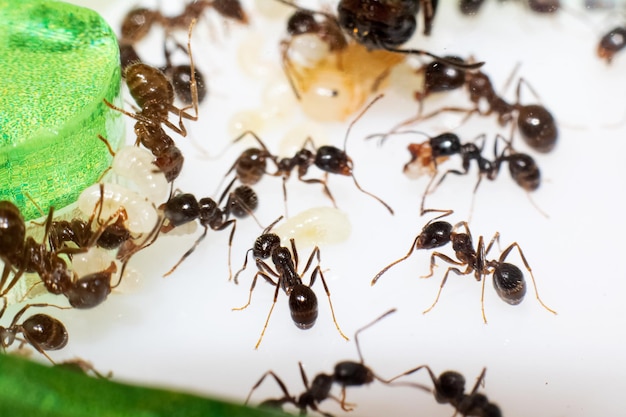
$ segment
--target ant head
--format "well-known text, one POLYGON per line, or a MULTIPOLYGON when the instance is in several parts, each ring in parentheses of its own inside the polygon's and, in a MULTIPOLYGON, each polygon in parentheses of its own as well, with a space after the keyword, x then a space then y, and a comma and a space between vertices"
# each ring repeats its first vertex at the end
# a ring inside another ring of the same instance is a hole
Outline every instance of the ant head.
POLYGON ((307 10, 296 10, 289 18, 287 22, 287 31, 291 36, 295 36, 308 33, 316 33, 320 30, 320 26, 319 22, 315 18, 314 13, 307 10))
POLYGON ((436 221, 426 225, 418 237, 415 245, 416 249, 431 249, 443 246, 449 243, 451 239, 452 224, 444 221, 436 221))
POLYGON ((440 403, 447 403, 451 401, 457 400, 462 398, 465 390, 465 379, 463 375, 454 371, 444 371, 439 377, 437 381, 436 392, 435 391, 436 400, 440 403))
POLYGON ((266 259, 270 257, 272 253, 276 248, 280 247, 281 241, 280 237, 273 233, 264 233, 256 239, 253 249, 253 255, 255 258, 266 259))

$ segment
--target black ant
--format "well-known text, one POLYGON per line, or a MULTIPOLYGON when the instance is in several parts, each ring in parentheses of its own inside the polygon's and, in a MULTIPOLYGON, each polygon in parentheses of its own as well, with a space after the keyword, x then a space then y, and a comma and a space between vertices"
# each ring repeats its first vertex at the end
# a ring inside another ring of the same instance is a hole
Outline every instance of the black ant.
MULTIPOLYGON (((456 61, 451 61, 426 51, 415 49, 399 49, 398 46, 408 41, 415 32, 417 25, 415 17, 418 13, 420 4, 424 5, 425 34, 429 34, 432 27, 432 23, 438 0, 424 0, 414 1, 394 0, 384 3, 374 0, 341 0, 337 7, 337 16, 324 12, 311 10, 297 6, 291 0, 276 0, 311 16, 320 15, 326 21, 335 23, 322 26, 320 31, 315 33, 324 34, 328 32, 325 28, 333 25, 342 29, 344 33, 360 44, 371 50, 380 49, 402 54, 413 55, 425 55, 442 62, 461 68, 470 70, 479 68, 485 63, 460 63, 456 61)), ((328 33, 336 33, 335 29, 328 33)), ((334 42, 337 46, 342 44, 334 42)), ((315 32, 311 29, 308 33, 315 32)))
POLYGON ((238 187, 230 193, 224 207, 218 207, 229 191, 228 188, 217 202, 209 197, 198 199, 193 195, 188 193, 182 193, 172 196, 167 202, 160 206, 164 217, 164 223, 160 230, 162 233, 166 233, 179 226, 193 221, 198 220, 204 231, 194 244, 164 276, 170 275, 196 248, 205 237, 209 229, 216 231, 220 231, 232 226, 229 238, 229 252, 228 257, 229 281, 232 277, 231 260, 231 253, 232 243, 236 227, 236 219, 228 219, 231 214, 237 217, 244 217, 251 214, 258 207, 258 197, 252 188, 243 185, 238 187))
POLYGON ((534 93, 532 87, 521 77, 518 82, 516 92, 516 102, 512 104, 501 98, 495 90, 489 77, 483 71, 465 71, 465 85, 469 94, 470 101, 476 106, 472 109, 466 109, 454 107, 445 107, 424 116, 420 114, 400 124, 392 129, 391 133, 395 132, 401 127, 419 121, 433 117, 443 112, 448 111, 468 113, 466 119, 476 112, 485 117, 496 112, 500 124, 504 126, 514 119, 517 127, 526 143, 535 150, 543 153, 551 151, 557 143, 558 131, 554 117, 543 105, 536 104, 524 105, 520 103, 521 87, 523 83, 534 93), (483 102, 488 106, 486 111, 480 110, 483 102))
POLYGON ((455 416, 458 412, 463 416, 492 417, 501 417, 502 413, 498 405, 489 401, 486 395, 477 392, 479 387, 484 380, 486 373, 486 368, 483 369, 470 393, 465 393, 465 378, 461 373, 454 371, 444 371, 437 377, 428 365, 422 365, 406 372, 400 375, 396 378, 414 373, 422 369, 426 369, 433 383, 435 399, 440 404, 451 404, 455 409, 455 416))
MULTIPOLYGON (((335 366, 332 374, 321 373, 315 376, 310 386, 302 364, 299 361, 299 368, 305 390, 298 398, 291 396, 282 380, 272 371, 267 371, 252 388, 245 402, 247 404, 253 393, 262 383, 267 376, 272 376, 282 390, 284 397, 277 399, 267 399, 258 406, 265 407, 281 408, 286 403, 292 404, 299 409, 301 415, 305 415, 308 408, 328 417, 332 417, 331 414, 319 410, 318 405, 323 401, 330 398, 338 402, 344 411, 351 411, 352 409, 345 400, 346 395, 345 391, 347 386, 367 386, 376 380, 384 384, 391 384, 397 377, 387 380, 377 375, 372 369, 365 365, 358 339, 358 334, 397 310, 392 309, 365 326, 356 331, 354 337, 359 359, 358 363, 350 360, 338 362, 335 366), (341 386, 342 394, 340 399, 330 394, 333 383, 341 386)), ((420 384, 407 384, 431 393, 430 389, 420 384)), ((399 376, 414 372, 412 370, 399 376)))
MULTIPOLYGON (((29 344, 45 357, 53 364, 56 364, 45 351, 58 350, 66 346, 68 339, 68 333, 62 322, 46 314, 39 313, 31 316, 26 319, 19 324, 18 322, 25 312, 32 307, 52 307, 63 309, 65 308, 43 303, 38 303, 34 304, 27 304, 16 313, 8 327, 0 326, 0 347, 4 350, 17 341, 29 344), (18 338, 19 333, 23 336, 24 340, 18 338)), ((7 308, 7 299, 3 297, 4 304, 0 312, 0 317, 3 316, 7 308)))
POLYGON ((327 145, 315 148, 312 138, 307 138, 302 148, 292 158, 280 158, 270 153, 263 141, 253 131, 246 131, 232 142, 236 142, 250 134, 259 144, 261 148, 250 148, 243 152, 231 167, 226 175, 234 171, 240 182, 250 185, 258 182, 267 171, 267 159, 271 160, 276 166, 276 171, 268 174, 275 176, 281 176, 283 180, 283 192, 285 204, 287 200, 286 183, 292 171, 297 169, 299 180, 306 183, 319 183, 324 187, 324 191, 336 208, 336 202, 327 185, 328 174, 335 174, 352 177, 355 185, 359 191, 370 196, 380 202, 393 215, 393 209, 379 197, 363 189, 357 181, 353 171, 353 162, 346 152, 347 140, 353 126, 372 105, 383 96, 378 96, 350 123, 344 138, 344 151, 334 146, 327 145), (309 168, 314 165, 325 173, 324 179, 304 178, 309 168))
POLYGON ((626 47, 626 26, 617 26, 603 36, 600 40, 597 47, 597 55, 608 63, 611 64, 614 55, 626 47))
POLYGON ((467 222, 463 221, 453 226, 449 223, 444 221, 432 222, 452 214, 452 210, 438 210, 428 209, 425 213, 432 211, 443 213, 427 223, 416 238, 405 256, 391 263, 376 274, 371 282, 372 286, 393 266, 407 259, 417 249, 427 249, 444 246, 450 241, 455 252, 456 260, 439 252, 432 252, 430 259, 430 266, 429 273, 421 278, 427 278, 433 275, 437 257, 450 264, 465 267, 465 271, 451 265, 445 273, 435 300, 431 306, 422 313, 426 313, 433 309, 437 303, 450 272, 460 275, 468 275, 472 273, 477 281, 482 281, 481 298, 481 310, 484 322, 487 323, 484 307, 484 293, 486 277, 492 274, 494 287, 499 297, 508 304, 516 305, 522 302, 526 293, 526 283, 522 272, 516 265, 504 262, 512 250, 517 249, 524 264, 531 277, 537 300, 547 310, 554 314, 558 314, 544 304, 539 296, 533 273, 518 243, 514 242, 505 249, 497 260, 490 260, 486 258, 496 240, 499 242, 499 232, 495 233, 489 244, 485 247, 483 235, 479 237, 476 249, 474 247, 471 233, 467 222), (464 232, 458 232, 459 228, 464 228, 464 232))
POLYGON ((267 327, 281 288, 289 298, 289 306, 292 319, 297 327, 301 329, 309 329, 315 324, 318 314, 318 306, 317 297, 312 289, 316 279, 319 274, 327 296, 333 320, 338 331, 343 338, 348 340, 337 322, 330 297, 330 293, 320 265, 320 249, 316 246, 312 251, 302 273, 298 273, 298 263, 299 259, 294 238, 290 240, 291 250, 281 245, 280 237, 268 231, 283 217, 281 217, 265 229, 264 233, 255 240, 254 247, 247 252, 243 267, 234 277, 237 284, 237 276, 246 268, 248 253, 252 251, 258 270, 253 279, 249 292, 248 302, 243 306, 232 310, 242 310, 250 306, 252 294, 259 276, 263 277, 266 281, 275 287, 273 302, 260 336, 256 344, 255 349, 259 347, 267 327), (313 268, 308 286, 304 285, 301 278, 310 268, 316 257, 318 265, 313 268), (275 270, 263 260, 271 258, 275 270), (272 277, 278 278, 276 282, 272 277))

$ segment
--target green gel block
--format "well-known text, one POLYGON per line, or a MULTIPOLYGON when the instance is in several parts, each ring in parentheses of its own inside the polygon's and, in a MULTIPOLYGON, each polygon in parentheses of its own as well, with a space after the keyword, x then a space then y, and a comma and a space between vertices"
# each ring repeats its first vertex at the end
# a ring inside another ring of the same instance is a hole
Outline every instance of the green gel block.
POLYGON ((124 135, 124 119, 120 113, 112 110, 104 104, 103 99, 120 105, 121 74, 116 36, 108 24, 93 10, 50 0, 0 0, 0 200, 10 200, 18 206, 26 219, 40 217, 41 213, 29 196, 46 212, 50 206, 60 209, 74 202, 82 190, 96 182, 111 162, 111 157, 104 143, 97 138, 98 133, 107 138, 113 148, 117 148, 124 135))

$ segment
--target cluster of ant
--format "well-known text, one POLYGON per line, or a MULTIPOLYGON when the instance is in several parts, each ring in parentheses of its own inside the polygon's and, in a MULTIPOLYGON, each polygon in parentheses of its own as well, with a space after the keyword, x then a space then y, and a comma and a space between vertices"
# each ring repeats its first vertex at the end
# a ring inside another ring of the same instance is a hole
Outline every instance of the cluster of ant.
MULTIPOLYGON (((311 252, 301 272, 295 238, 285 246, 271 228, 287 214, 287 181, 295 170, 299 181, 320 186, 334 206, 338 206, 327 184, 329 173, 351 177, 358 190, 381 203, 392 215, 394 210, 382 199, 362 188, 355 178, 352 160, 345 147, 354 120, 346 132, 343 149, 329 145, 317 147, 309 138, 293 156, 279 158, 255 132, 248 131, 231 141, 234 145, 249 135, 259 145, 243 150, 224 175, 233 177, 217 199, 172 190, 183 169, 184 158, 170 132, 184 138, 187 134, 186 121, 195 121, 207 92, 204 76, 195 67, 191 47, 192 28, 208 9, 245 26, 249 19, 237 0, 190 1, 179 15, 168 16, 155 9, 135 8, 123 20, 119 42, 123 77, 137 108, 132 112, 106 101, 110 108, 134 119, 135 145, 113 151, 105 138, 99 137, 114 156, 109 180, 86 189, 78 202, 85 219, 54 220, 54 209, 49 210, 41 243, 26 234, 26 225, 17 208, 10 202, 0 202, 0 258, 5 265, 0 279, 1 319, 8 306, 7 295, 26 274, 36 274, 48 293, 65 296, 72 308, 92 308, 102 303, 121 282, 129 259, 165 234, 197 221, 204 230, 194 243, 164 275, 169 275, 195 250, 210 230, 219 231, 230 229, 228 255, 229 281, 237 283, 251 252, 256 268, 246 304, 233 310, 248 308, 259 277, 275 288, 272 304, 255 348, 261 344, 281 289, 288 297, 291 316, 298 329, 310 329, 318 317, 318 299, 312 288, 319 276, 325 291, 334 323, 341 337, 347 339, 335 316, 318 245, 311 252), (252 187, 267 176, 282 178, 284 214, 264 229, 245 256, 241 269, 232 274, 231 250, 238 218, 253 217, 259 199, 252 187), (163 46, 165 65, 160 68, 142 61, 136 47, 154 26, 161 26, 166 34, 163 46), (76 265, 76 259, 97 249, 106 251, 84 271, 76 265), (186 53, 190 64, 175 65, 172 58, 176 49, 186 53), (178 30, 188 30, 187 46, 180 45, 171 34, 178 30), (310 168, 321 170, 323 178, 308 177, 310 168), (303 280, 310 270, 308 285, 303 280)), ((287 0, 276 0, 295 8, 287 24, 288 38, 280 44, 281 62, 297 98, 306 95, 308 75, 294 61, 294 51, 301 37, 308 36, 325 45, 323 49, 336 58, 357 48, 400 56, 423 55, 434 60, 417 71, 424 74, 424 90, 414 93, 419 105, 418 115, 394 128, 389 134, 401 133, 400 128, 448 112, 485 116, 496 115, 501 125, 511 124, 530 147, 539 152, 551 152, 559 135, 554 117, 542 104, 521 104, 520 89, 527 82, 519 80, 514 104, 497 94, 488 75, 481 71, 482 62, 451 56, 439 56, 424 50, 400 48, 416 32, 418 12, 423 14, 425 36, 431 32, 438 1, 431 0, 386 3, 370 0, 340 0, 336 14, 302 8, 287 0), (466 89, 472 108, 445 107, 424 115, 423 103, 431 94, 466 89)), ((481 311, 485 323, 484 296, 486 279, 491 275, 496 292, 502 300, 514 306, 522 301, 528 288, 522 270, 506 259, 516 249, 532 281, 536 298, 547 311, 557 314, 540 299, 532 270, 517 241, 507 246, 495 260, 488 257, 499 237, 497 232, 487 244, 482 235, 475 246, 467 220, 452 224, 441 219, 452 214, 452 210, 425 209, 425 199, 449 174, 466 175, 476 160, 479 176, 474 192, 484 177, 494 181, 505 162, 514 181, 528 193, 540 186, 540 171, 533 157, 514 149, 512 139, 496 136, 492 157, 484 155, 486 137, 463 143, 456 133, 446 132, 409 146, 412 160, 405 165, 405 172, 426 170, 432 175, 421 201, 420 214, 441 213, 424 225, 406 255, 386 266, 370 280, 373 286, 390 268, 410 257, 418 249, 438 249, 451 242, 455 257, 434 250, 430 257, 429 278, 439 260, 449 264, 434 301, 425 313, 436 305, 450 273, 473 276, 482 284, 481 311), (441 163, 457 154, 461 159, 461 168, 446 170, 435 183, 441 163)), ((246 403, 268 375, 275 380, 284 396, 264 401, 262 405, 282 408, 289 403, 305 414, 309 409, 330 416, 318 408, 327 399, 336 401, 345 412, 352 409, 345 399, 346 386, 364 386, 376 381, 388 385, 405 384, 434 394, 439 403, 451 405, 461 416, 500 416, 500 408, 477 390, 486 377, 484 369, 471 391, 465 391, 465 377, 454 370, 436 376, 428 365, 419 366, 388 380, 380 377, 364 364, 358 341, 358 334, 395 310, 390 311, 354 334, 360 361, 339 361, 332 373, 318 373, 310 385, 301 362, 299 366, 306 391, 293 397, 274 371, 267 371, 252 388, 246 403), (427 371, 433 387, 395 380, 421 370, 427 371), (334 385, 342 389, 341 399, 331 394, 334 385)), ((21 319, 30 308, 61 307, 45 303, 31 303, 18 310, 8 327, 0 327, 1 345, 5 349, 17 341, 28 344, 54 363, 45 351, 62 349, 68 342, 68 332, 60 321, 44 313, 21 319)), ((604 36, 597 53, 609 62, 624 45, 624 30, 619 28, 604 36)), ((458 6, 467 14, 475 13, 482 2, 461 1, 458 6)), ((376 86, 387 74, 387 67, 372 71, 376 86)), ((527 1, 531 9, 541 12, 539 2, 527 1)), ((317 57, 313 67, 323 62, 317 57)))

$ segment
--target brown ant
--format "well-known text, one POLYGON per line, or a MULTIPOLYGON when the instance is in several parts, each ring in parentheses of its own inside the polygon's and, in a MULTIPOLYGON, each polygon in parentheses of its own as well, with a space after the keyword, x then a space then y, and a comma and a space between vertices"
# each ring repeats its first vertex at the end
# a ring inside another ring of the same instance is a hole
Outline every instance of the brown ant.
POLYGON ((195 20, 189 27, 187 50, 190 59, 191 73, 191 86, 192 104, 184 108, 179 108, 174 105, 174 88, 163 72, 156 68, 142 62, 133 63, 126 68, 124 75, 131 95, 139 107, 139 112, 131 113, 104 100, 106 105, 136 120, 134 129, 137 137, 136 144, 141 143, 154 154, 156 158, 155 163, 164 173, 170 182, 179 175, 184 159, 179 149, 175 146, 173 141, 165 132, 162 125, 166 126, 182 136, 186 136, 186 129, 182 121, 183 118, 194 120, 198 120, 198 91, 195 76, 195 69, 191 49, 191 34, 195 20), (171 112, 179 116, 178 127, 168 120, 168 115, 171 112), (194 108, 195 116, 185 112, 190 108, 194 108))
POLYGON ((142 40, 149 32, 154 25, 159 24, 168 31, 179 29, 187 29, 190 25, 192 21, 197 20, 201 17, 206 9, 212 8, 219 14, 225 18, 237 21, 243 24, 248 24, 248 18, 240 4, 239 0, 198 0, 187 3, 184 9, 180 14, 172 16, 165 16, 159 11, 143 8, 135 8, 129 11, 125 16, 122 22, 121 29, 120 43, 129 44, 134 44, 142 40))
MULTIPOLYGON (((25 312, 32 307, 52 307, 63 309, 65 308, 43 303, 38 303, 26 305, 16 313, 8 327, 0 326, 0 347, 3 351, 17 341, 29 344, 45 357, 53 364, 56 364, 45 351, 58 350, 66 346, 68 339, 68 334, 64 325, 58 320, 46 314, 39 313, 31 316, 26 319, 19 325, 18 322, 25 312), (23 336, 24 340, 18 338, 19 333, 23 336)), ((4 304, 0 312, 0 317, 3 316, 7 308, 7 299, 3 297, 4 304)))
POLYGON ((626 47, 626 26, 617 26, 603 36, 600 40, 597 47, 597 55, 608 63, 611 64, 614 55, 626 47))
POLYGON ((289 298, 289 307, 294 324, 301 329, 309 329, 315 324, 318 314, 318 306, 317 297, 312 289, 316 279, 319 274, 327 296, 333 320, 338 331, 343 338, 348 340, 337 322, 331 300, 330 293, 320 266, 320 249, 316 246, 312 251, 302 272, 298 273, 298 263, 299 259, 294 238, 290 240, 291 252, 288 247, 281 246, 279 237, 275 234, 269 232, 270 228, 283 217, 281 217, 265 229, 264 233, 255 240, 254 247, 247 252, 243 268, 234 276, 237 284, 237 275, 246 268, 248 253, 252 250, 258 270, 253 279, 249 292, 248 302, 243 306, 232 310, 242 310, 250 306, 252 294, 259 276, 263 277, 266 281, 275 287, 273 302, 260 336, 256 344, 255 349, 259 347, 267 327, 281 288, 289 298), (313 268, 308 286, 302 283, 302 278, 311 266, 316 257, 318 265, 313 268), (271 257, 274 269, 263 260, 271 257), (276 282, 272 277, 278 278, 276 282))
POLYGON ((487 256, 491 250, 495 241, 499 241, 499 232, 496 232, 486 247, 483 236, 479 237, 476 249, 474 248, 472 236, 467 222, 463 221, 453 226, 445 221, 432 222, 452 214, 452 210, 438 210, 428 209, 424 213, 432 211, 444 213, 427 223, 420 234, 416 237, 407 254, 384 268, 372 278, 371 285, 375 284, 383 274, 393 266, 407 259, 417 249, 427 249, 444 246, 450 241, 455 252, 456 260, 440 252, 432 252, 430 259, 430 266, 429 273, 421 278, 427 278, 433 275, 436 264, 436 257, 450 264, 466 268, 462 270, 454 266, 450 266, 445 273, 435 300, 431 306, 422 313, 426 313, 433 309, 437 303, 450 272, 460 275, 468 275, 472 273, 477 281, 482 281, 481 298, 481 309, 483 321, 487 323, 484 307, 484 298, 485 282, 488 275, 492 275, 494 288, 499 297, 508 304, 516 305, 522 302, 526 293, 526 283, 522 272, 516 265, 504 262, 512 250, 517 249, 524 264, 531 277, 537 300, 547 310, 554 314, 558 314, 544 304, 539 296, 533 273, 518 243, 514 242, 505 249, 497 260, 488 260, 487 256), (465 232, 458 232, 462 227, 465 232))
MULTIPOLYGON (((397 310, 392 309, 365 326, 356 331, 354 337, 359 359, 358 363, 350 360, 338 362, 335 366, 332 374, 321 373, 315 376, 310 386, 302 362, 298 363, 305 390, 298 398, 291 396, 282 380, 272 371, 267 371, 252 388, 246 399, 245 403, 247 404, 253 393, 262 383, 266 377, 272 376, 284 394, 283 398, 266 400, 258 406, 280 408, 287 403, 291 404, 299 409, 301 415, 305 415, 308 408, 327 417, 332 417, 331 414, 319 410, 318 405, 323 401, 330 398, 338 402, 344 411, 351 411, 352 407, 345 401, 345 391, 347 386, 367 386, 376 380, 384 384, 390 384, 400 376, 388 380, 384 379, 374 373, 372 369, 365 365, 358 339, 358 334, 397 310), (341 399, 337 398, 330 393, 333 384, 340 385, 342 392, 341 399)), ((407 384, 431 393, 430 389, 420 384, 407 384)), ((399 376, 416 371, 412 370, 399 376)))
POLYGON ((179 226, 193 221, 198 220, 204 231, 194 244, 164 276, 170 275, 197 247, 205 237, 209 229, 216 231, 220 231, 232 226, 229 238, 229 252, 228 257, 229 279, 232 280, 231 257, 232 243, 236 227, 236 219, 228 219, 231 214, 237 217, 244 217, 251 214, 258 207, 258 197, 252 188, 244 185, 238 187, 230 193, 224 207, 219 207, 229 190, 227 189, 217 202, 208 197, 197 200, 194 195, 187 193, 182 193, 174 195, 165 203, 160 206, 164 217, 164 223, 160 230, 162 233, 166 233, 179 226))

